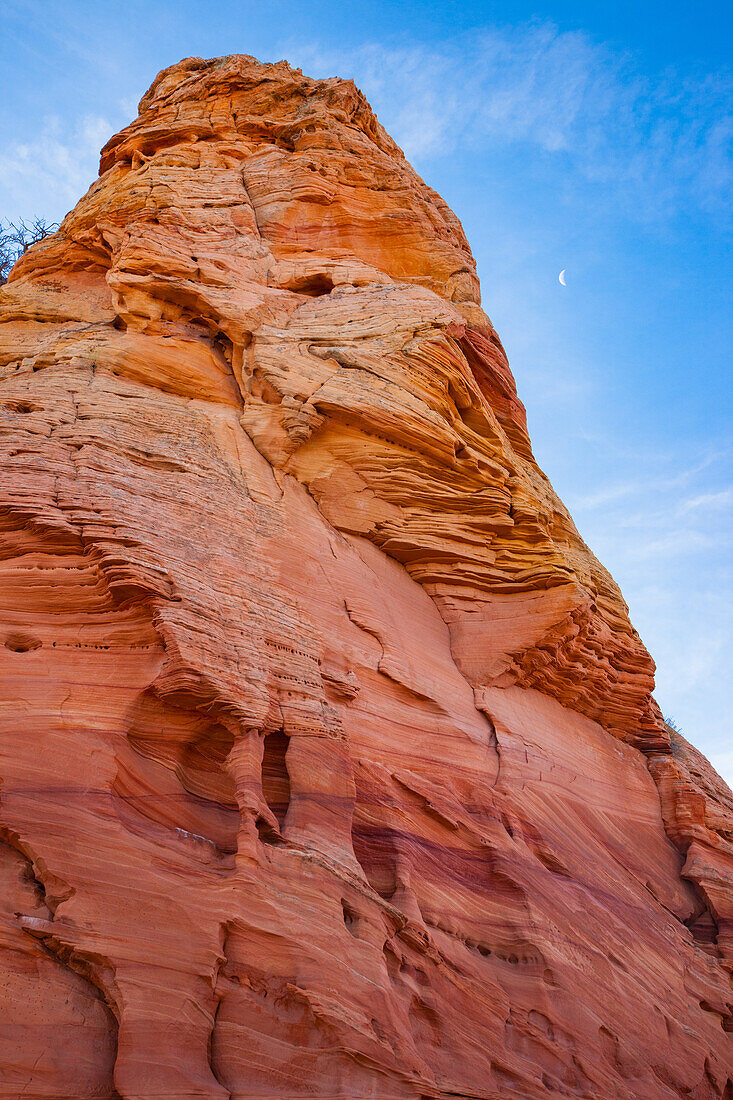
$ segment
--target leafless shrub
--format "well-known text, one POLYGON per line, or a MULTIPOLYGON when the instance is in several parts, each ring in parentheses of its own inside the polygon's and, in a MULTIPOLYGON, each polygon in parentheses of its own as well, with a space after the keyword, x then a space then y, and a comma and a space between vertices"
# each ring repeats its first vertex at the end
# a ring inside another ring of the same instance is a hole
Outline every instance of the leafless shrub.
POLYGON ((42 218, 38 218, 27 224, 23 219, 16 222, 5 221, 0 218, 0 286, 5 284, 12 268, 19 258, 26 252, 28 248, 42 240, 59 228, 58 223, 48 223, 42 218))

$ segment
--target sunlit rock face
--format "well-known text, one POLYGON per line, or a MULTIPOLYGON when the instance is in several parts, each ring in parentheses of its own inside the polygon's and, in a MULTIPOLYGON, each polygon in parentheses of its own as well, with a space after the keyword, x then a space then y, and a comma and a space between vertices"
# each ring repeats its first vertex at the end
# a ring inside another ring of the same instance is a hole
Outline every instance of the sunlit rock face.
POLYGON ((606 1100, 733 1100, 733 796, 702 757, 664 724, 652 697, 653 663, 630 624, 620 590, 583 543, 532 454, 521 403, 499 338, 481 308, 474 262, 456 215, 413 171, 351 81, 311 81, 289 67, 233 57, 185 61, 161 73, 141 103, 139 118, 104 147, 99 178, 54 236, 27 253, 0 294, 0 677, 0 1097, 42 1100, 235 1098, 602 1098, 606 1100))

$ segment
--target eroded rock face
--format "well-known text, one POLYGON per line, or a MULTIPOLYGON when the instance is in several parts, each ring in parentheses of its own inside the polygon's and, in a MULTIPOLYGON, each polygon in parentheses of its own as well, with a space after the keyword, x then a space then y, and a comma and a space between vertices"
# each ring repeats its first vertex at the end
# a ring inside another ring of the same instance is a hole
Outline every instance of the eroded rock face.
POLYGON ((139 118, 103 149, 100 177, 55 235, 27 253, 0 294, 0 601, 2 605, 0 771, 0 1097, 81 1098, 546 1098, 733 1100, 733 797, 705 760, 664 724, 652 698, 653 668, 614 582, 589 552, 532 456, 524 415, 501 343, 480 306, 474 262, 457 218, 412 170, 353 84, 233 57, 185 61, 161 74, 141 103, 139 118))

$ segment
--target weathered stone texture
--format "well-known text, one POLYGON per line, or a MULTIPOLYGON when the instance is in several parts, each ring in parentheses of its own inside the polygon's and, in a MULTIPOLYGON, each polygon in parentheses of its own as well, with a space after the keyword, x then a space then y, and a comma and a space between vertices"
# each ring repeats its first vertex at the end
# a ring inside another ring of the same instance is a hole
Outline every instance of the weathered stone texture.
POLYGON ((704 759, 664 724, 652 696, 654 670, 614 581, 590 553, 533 457, 523 412, 501 342, 481 308, 474 261, 456 215, 413 171, 352 82, 310 80, 288 66, 231 57, 183 62, 161 73, 141 103, 139 117, 103 149, 100 177, 55 234, 25 254, 0 295, 0 883, 0 1097, 45 1100, 228 1098, 602 1098, 606 1100, 733 1100, 733 796, 704 759))

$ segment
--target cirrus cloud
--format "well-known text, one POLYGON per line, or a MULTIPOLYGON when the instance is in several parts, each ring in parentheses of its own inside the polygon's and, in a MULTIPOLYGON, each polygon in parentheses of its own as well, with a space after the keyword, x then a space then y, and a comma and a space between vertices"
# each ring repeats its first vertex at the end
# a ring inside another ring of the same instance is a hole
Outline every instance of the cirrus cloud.
POLYGON ((436 47, 418 43, 395 49, 372 43, 339 53, 289 41, 285 54, 316 76, 353 76, 409 158, 421 159, 448 154, 457 147, 531 146, 602 188, 610 188, 624 201, 629 211, 648 216, 671 213, 691 201, 707 212, 728 213, 728 198, 733 180, 733 75, 727 71, 682 76, 670 70, 651 78, 638 69, 632 55, 618 53, 580 32, 559 31, 553 24, 536 22, 513 27, 497 27, 436 47))

